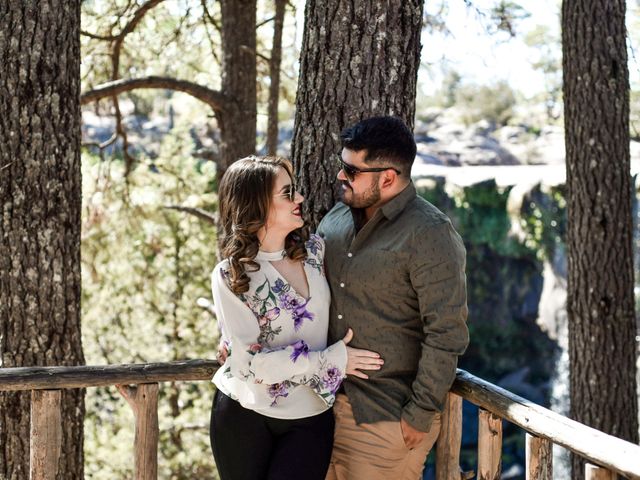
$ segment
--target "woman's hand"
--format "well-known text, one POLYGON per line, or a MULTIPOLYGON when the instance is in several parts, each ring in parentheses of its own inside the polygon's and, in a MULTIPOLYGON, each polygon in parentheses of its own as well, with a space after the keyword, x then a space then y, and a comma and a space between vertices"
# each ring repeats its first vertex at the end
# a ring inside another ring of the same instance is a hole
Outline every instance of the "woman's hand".
POLYGON ((350 327, 342 340, 346 346, 348 359, 347 360, 346 373, 363 379, 368 379, 368 376, 359 370, 379 370, 384 362, 378 353, 362 349, 355 348, 347 346, 353 338, 353 332, 350 327))
POLYGON ((223 366, 228 356, 228 348, 226 342, 220 342, 220 343, 217 350, 216 357, 217 360, 220 366, 223 366))

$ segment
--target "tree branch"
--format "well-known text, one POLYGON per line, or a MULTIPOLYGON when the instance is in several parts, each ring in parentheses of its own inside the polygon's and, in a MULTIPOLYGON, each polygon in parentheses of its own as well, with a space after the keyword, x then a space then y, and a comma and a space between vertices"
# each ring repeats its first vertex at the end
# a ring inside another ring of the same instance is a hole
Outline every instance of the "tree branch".
POLYGON ((209 21, 217 31, 220 35, 221 33, 221 27, 218 22, 214 19, 209 10, 206 4, 206 0, 201 0, 201 4, 203 9, 205 22, 206 23, 207 18, 209 21))
POLYGON ((277 19, 275 15, 264 20, 256 25, 256 29, 257 29, 277 19))
POLYGON ((114 41, 118 38, 117 36, 109 35, 101 35, 95 34, 81 29, 80 34, 87 37, 88 37, 92 39, 104 41, 110 41, 108 42, 114 41))
POLYGON ((116 36, 122 40, 127 35, 133 31, 137 25, 148 11, 156 6, 164 0, 150 0, 145 3, 134 13, 133 17, 120 33, 116 36))
POLYGON ((266 62, 266 63, 270 63, 271 62, 271 58, 266 56, 267 55, 262 54, 258 52, 256 52, 256 56, 259 58, 260 58, 266 62))
MULTIPOLYGON (((126 36, 133 31, 140 22, 146 13, 164 0, 149 0, 135 11, 133 17, 116 37, 112 44, 112 53, 111 57, 112 63, 112 81, 118 81, 120 78, 119 72, 120 56, 126 36)), ((134 159, 130 154, 128 150, 129 145, 127 133, 124 127, 117 94, 113 94, 112 98, 114 106, 116 123, 116 134, 122 138, 123 142, 123 154, 125 162, 125 177, 127 177, 134 163, 134 159)))
POLYGON ((122 79, 109 82, 96 86, 95 88, 81 94, 80 101, 82 105, 108 97, 114 96, 119 94, 137 89, 165 89, 187 93, 210 106, 214 111, 219 112, 225 110, 229 101, 226 95, 220 92, 198 84, 184 80, 180 80, 169 77, 150 76, 132 79, 122 79))
POLYGON ((202 19, 210 46, 212 55, 218 64, 222 64, 218 55, 216 52, 214 44, 212 37, 210 33, 208 24, 211 23, 219 35, 221 35, 221 30, 220 25, 216 23, 215 19, 211 15, 206 4, 206 0, 201 0, 201 4, 203 9, 204 14, 202 19))
POLYGON ((171 209, 191 214, 204 221, 213 225, 217 225, 218 219, 218 214, 212 213, 200 208, 189 207, 185 207, 177 205, 167 205, 163 208, 171 209))
POLYGON ((122 42, 125 36, 132 32, 148 11, 160 3, 165 0, 150 0, 142 5, 134 14, 132 19, 125 26, 122 31, 115 35, 111 34, 107 35, 103 35, 95 34, 81 29, 81 35, 97 40, 113 42, 122 42))

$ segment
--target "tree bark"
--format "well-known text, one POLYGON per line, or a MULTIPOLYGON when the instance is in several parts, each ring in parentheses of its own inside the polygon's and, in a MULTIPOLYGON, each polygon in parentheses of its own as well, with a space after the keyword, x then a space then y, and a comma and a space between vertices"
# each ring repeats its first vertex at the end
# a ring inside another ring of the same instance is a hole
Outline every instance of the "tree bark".
POLYGON ((268 106, 267 147, 267 154, 276 156, 278 143, 278 111, 280 80, 281 57, 282 49, 282 36, 285 12, 287 0, 275 0, 274 34, 269 65, 270 69, 270 80, 268 106))
MULTIPOLYGON (((636 323, 634 308, 634 281, 632 247, 632 223, 629 139, 629 80, 625 34, 625 2, 621 0, 603 2, 596 0, 564 0, 562 8, 564 98, 568 203, 568 295, 571 417, 578 421, 634 443, 638 442, 638 412, 635 375, 636 349, 635 345, 636 323)), ((584 478, 584 463, 575 456, 572 461, 574 479, 584 478)))
POLYGON ((256 0, 221 0, 223 65, 222 74, 222 91, 229 99, 228 108, 224 115, 219 115, 217 118, 221 132, 220 159, 218 177, 220 179, 230 164, 242 157, 255 153, 256 143, 256 120, 257 116, 256 95, 256 0))
MULTIPOLYGON (((11 0, 0 3, 0 60, 3 66, 0 96, 0 364, 4 367, 44 365, 78 365, 84 363, 80 330, 80 228, 81 198, 79 85, 80 81, 80 0, 11 0)), ((29 438, 30 392, 2 392, 0 396, 0 479, 26 479, 29 474, 29 438)), ((67 390, 62 393, 62 446, 57 479, 83 479, 83 432, 84 398, 82 390, 67 390)))
POLYGON ((335 179, 338 169, 335 161, 340 152, 339 134, 343 128, 367 117, 378 115, 392 115, 401 117, 412 129, 414 122, 417 70, 419 66, 423 0, 407 0, 391 8, 387 2, 371 2, 367 0, 308 0, 305 10, 305 21, 296 104, 292 157, 302 192, 307 198, 303 206, 313 229, 322 217, 334 204, 338 194, 335 179))

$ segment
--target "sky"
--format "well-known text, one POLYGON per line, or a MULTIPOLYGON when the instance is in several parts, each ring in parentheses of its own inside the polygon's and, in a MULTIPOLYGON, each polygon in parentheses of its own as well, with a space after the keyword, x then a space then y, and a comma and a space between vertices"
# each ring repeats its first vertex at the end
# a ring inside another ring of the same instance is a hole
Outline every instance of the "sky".
MULTIPOLYGON (((518 4, 529 13, 529 17, 520 21, 516 27, 517 37, 504 41, 509 37, 505 34, 489 35, 487 31, 492 25, 491 19, 477 11, 487 12, 495 0, 472 0, 473 7, 468 7, 464 0, 433 0, 425 2, 426 13, 434 14, 439 11, 443 2, 446 6, 445 23, 451 34, 433 33, 423 33, 422 66, 419 76, 419 83, 423 93, 427 94, 440 86, 442 79, 442 67, 456 70, 465 80, 481 84, 486 84, 505 79, 514 88, 528 96, 544 91, 544 80, 541 74, 533 69, 531 65, 538 53, 524 43, 524 36, 538 25, 546 25, 558 39, 560 35, 560 0, 516 0, 518 4)), ((627 26, 631 33, 629 39, 634 51, 629 53, 629 69, 632 84, 640 82, 640 45, 633 45, 638 39, 640 0, 627 1, 627 26)), ((557 51, 561 56, 561 48, 558 42, 557 51)))
MULTIPOLYGON (((538 25, 548 26, 553 34, 559 36, 559 2, 555 0, 519 0, 519 4, 531 16, 516 23, 517 37, 509 39, 507 33, 489 34, 487 30, 493 27, 491 19, 479 12, 487 12, 493 0, 473 0, 473 7, 468 7, 463 0, 445 1, 448 10, 444 19, 450 34, 436 33, 423 33, 422 68, 420 72, 420 83, 424 94, 439 87, 442 80, 442 71, 447 68, 455 70, 467 81, 482 84, 486 84, 505 79, 515 89, 532 94, 542 91, 544 87, 544 81, 542 75, 530 66, 538 53, 524 44, 524 35, 538 25)), ((426 2, 426 11, 432 14, 440 9, 440 1, 426 2)))

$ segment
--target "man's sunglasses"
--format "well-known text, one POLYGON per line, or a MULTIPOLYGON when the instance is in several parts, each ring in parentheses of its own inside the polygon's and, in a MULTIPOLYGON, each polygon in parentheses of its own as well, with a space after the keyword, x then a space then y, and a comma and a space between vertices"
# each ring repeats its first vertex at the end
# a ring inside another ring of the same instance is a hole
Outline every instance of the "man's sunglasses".
POLYGON ((349 182, 353 182, 357 174, 362 173, 378 172, 382 172, 390 169, 395 171, 399 175, 402 173, 394 167, 386 167, 364 168, 359 168, 346 163, 339 157, 337 158, 339 167, 341 168, 349 182))

